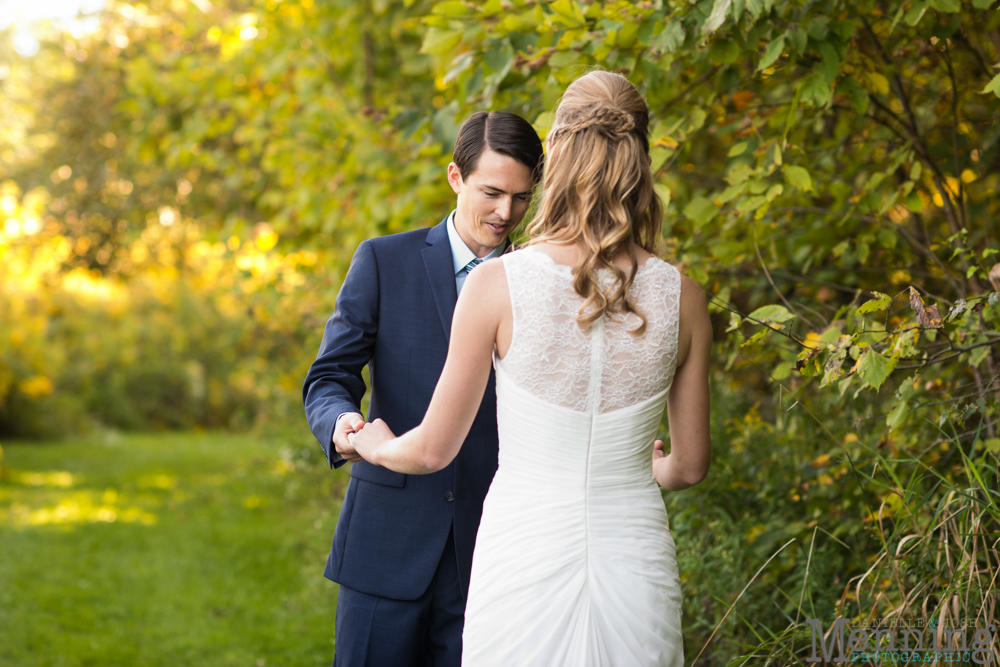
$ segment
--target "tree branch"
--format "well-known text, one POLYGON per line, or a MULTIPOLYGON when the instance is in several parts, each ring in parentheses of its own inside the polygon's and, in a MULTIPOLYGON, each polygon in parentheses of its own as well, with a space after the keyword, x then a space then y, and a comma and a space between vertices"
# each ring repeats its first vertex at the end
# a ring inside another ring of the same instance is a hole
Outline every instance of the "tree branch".
MULTIPOLYGON (((949 192, 944 183, 944 178, 923 142, 918 129, 917 122, 902 84, 899 74, 893 71, 891 79, 895 93, 906 115, 906 120, 904 124, 910 136, 910 141, 921 157, 932 171, 935 185, 942 199, 943 209, 947 218, 953 234, 959 232, 962 226, 954 210, 949 192)), ((872 29, 865 17, 855 11, 886 65, 892 68, 893 64, 891 59, 872 29)), ((884 105, 878 104, 881 108, 885 109, 884 105)))

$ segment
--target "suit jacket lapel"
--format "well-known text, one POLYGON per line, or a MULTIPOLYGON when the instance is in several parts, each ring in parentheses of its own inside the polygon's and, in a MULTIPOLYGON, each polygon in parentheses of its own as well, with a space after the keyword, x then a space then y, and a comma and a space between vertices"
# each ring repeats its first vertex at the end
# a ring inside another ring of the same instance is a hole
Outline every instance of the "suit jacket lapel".
POLYGON ((457 299, 457 294, 452 253, 445 222, 442 222, 429 230, 426 239, 427 246, 421 250, 422 257, 430 284, 431 290, 444 332, 446 339, 450 341, 450 334, 454 309, 457 299))

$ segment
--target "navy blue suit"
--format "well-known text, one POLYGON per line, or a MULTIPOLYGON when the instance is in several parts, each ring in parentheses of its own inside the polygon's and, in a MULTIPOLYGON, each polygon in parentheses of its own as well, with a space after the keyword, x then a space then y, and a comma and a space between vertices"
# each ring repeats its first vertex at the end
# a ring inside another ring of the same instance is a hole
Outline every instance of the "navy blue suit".
MULTIPOLYGON (((367 240, 358 247, 326 327, 320 351, 307 376, 303 390, 306 415, 311 428, 333 466, 342 462, 333 450, 332 436, 338 415, 358 411, 365 387, 360 371, 368 364, 372 382, 368 420, 383 419, 394 433, 402 434, 421 423, 446 360, 453 312, 457 297, 451 249, 444 222, 431 228, 367 240)), ((414 601, 427 596, 429 587, 456 569, 463 610, 483 502, 497 468, 498 443, 494 378, 492 372, 480 408, 457 458, 443 470, 429 475, 404 475, 363 461, 352 464, 350 481, 342 507, 324 576, 346 587, 361 594, 398 601, 414 601)), ((338 603, 337 654, 342 650, 341 615, 355 613, 338 603)), ((364 603, 373 608, 362 613, 378 615, 377 601, 364 603)))

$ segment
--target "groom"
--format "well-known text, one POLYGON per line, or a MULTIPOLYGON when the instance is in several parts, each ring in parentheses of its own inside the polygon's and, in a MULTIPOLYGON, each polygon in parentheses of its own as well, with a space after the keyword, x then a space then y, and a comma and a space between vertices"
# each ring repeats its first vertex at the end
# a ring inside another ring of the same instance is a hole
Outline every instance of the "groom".
POLYGON ((324 576, 340 584, 337 608, 334 667, 460 666, 464 613, 474 545, 485 497, 497 467, 498 442, 494 380, 491 376, 475 421, 457 458, 446 469, 425 476, 408 476, 362 461, 347 441, 347 435, 361 429, 365 422, 358 408, 366 388, 361 373, 367 363, 372 380, 369 419, 382 418, 394 433, 404 433, 421 423, 446 360, 454 305, 467 275, 479 262, 503 254, 509 247, 508 235, 524 216, 541 169, 542 143, 530 124, 515 114, 479 111, 462 125, 446 175, 457 197, 456 210, 434 227, 364 241, 357 249, 326 328, 319 353, 306 378, 303 391, 307 419, 333 467, 352 461, 351 475, 324 576))

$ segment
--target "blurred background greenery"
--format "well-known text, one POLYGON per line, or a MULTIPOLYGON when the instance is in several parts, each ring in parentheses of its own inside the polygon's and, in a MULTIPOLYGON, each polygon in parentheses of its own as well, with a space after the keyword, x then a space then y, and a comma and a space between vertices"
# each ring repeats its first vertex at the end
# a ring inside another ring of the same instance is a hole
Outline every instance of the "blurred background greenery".
POLYGON ((707 481, 692 490, 666 495, 685 594, 685 648, 690 664, 806 664, 813 651, 806 619, 930 623, 984 627, 997 622, 1000 380, 1000 197, 1000 15, 993 0, 645 0, 641 2, 348 0, 110 0, 86 21, 0 29, 0 443, 0 661, 4 664, 312 664, 329 660, 335 590, 320 575, 344 485, 343 471, 327 472, 302 416, 300 388, 353 251, 361 239, 435 224, 451 209, 453 196, 443 177, 458 124, 475 109, 520 112, 544 134, 564 85, 592 66, 621 71, 641 88, 652 108, 652 162, 665 208, 663 251, 710 294, 716 346, 713 386, 714 465, 707 481))

